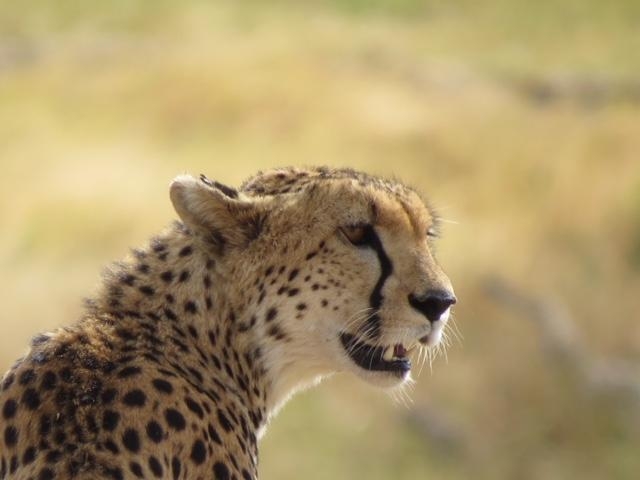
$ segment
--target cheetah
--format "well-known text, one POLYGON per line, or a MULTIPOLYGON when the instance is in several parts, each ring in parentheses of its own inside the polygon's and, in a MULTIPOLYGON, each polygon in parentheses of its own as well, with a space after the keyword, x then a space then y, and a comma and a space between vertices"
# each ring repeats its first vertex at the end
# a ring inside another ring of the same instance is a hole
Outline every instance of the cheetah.
POLYGON ((0 388, 0 479, 134 479, 141 478, 247 480, 258 479, 258 441, 270 420, 293 393, 337 372, 349 372, 382 389, 400 386, 410 380, 412 352, 437 345, 456 299, 450 282, 434 258, 433 243, 438 233, 438 218, 414 190, 402 184, 351 170, 318 167, 276 169, 258 173, 236 189, 204 177, 178 176, 170 185, 170 198, 180 220, 107 271, 96 295, 87 301, 83 316, 73 325, 34 337, 29 352, 4 375, 0 388))

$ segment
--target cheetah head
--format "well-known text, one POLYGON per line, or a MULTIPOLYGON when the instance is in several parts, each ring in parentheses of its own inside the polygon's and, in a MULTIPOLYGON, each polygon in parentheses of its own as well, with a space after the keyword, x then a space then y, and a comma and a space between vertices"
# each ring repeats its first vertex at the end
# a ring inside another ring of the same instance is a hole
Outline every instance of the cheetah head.
POLYGON ((456 301, 451 284, 434 257, 434 243, 438 230, 437 217, 414 190, 399 183, 344 169, 313 168, 309 169, 289 168, 263 172, 250 179, 237 190, 203 178, 179 177, 172 184, 171 195, 175 208, 187 226, 201 238, 201 248, 213 251, 222 269, 227 269, 230 284, 240 288, 243 300, 257 315, 256 331, 269 340, 269 363, 281 378, 291 377, 291 385, 302 378, 347 370, 375 386, 393 387, 409 380, 415 355, 440 343, 452 306, 456 301))

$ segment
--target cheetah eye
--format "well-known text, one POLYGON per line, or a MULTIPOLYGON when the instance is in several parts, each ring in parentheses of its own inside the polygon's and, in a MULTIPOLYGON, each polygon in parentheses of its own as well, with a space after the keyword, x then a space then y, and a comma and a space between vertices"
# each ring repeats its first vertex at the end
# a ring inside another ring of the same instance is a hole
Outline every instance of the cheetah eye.
POLYGON ((355 246, 364 246, 370 244, 371 232, 371 226, 364 224, 359 224, 355 225, 345 226, 340 228, 341 233, 345 236, 348 241, 355 246))

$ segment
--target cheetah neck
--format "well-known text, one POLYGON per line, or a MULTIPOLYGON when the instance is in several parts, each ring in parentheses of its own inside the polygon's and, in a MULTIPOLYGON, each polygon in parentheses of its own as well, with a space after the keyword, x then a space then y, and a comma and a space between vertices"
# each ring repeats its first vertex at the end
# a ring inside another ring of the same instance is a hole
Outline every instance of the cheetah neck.
POLYGON ((327 371, 322 367, 300 370, 291 356, 282 351, 286 342, 274 343, 274 333, 265 320, 270 316, 262 296, 247 297, 237 293, 248 291, 252 272, 227 271, 220 268, 216 259, 205 254, 194 242, 193 236, 181 225, 176 225, 151 241, 146 248, 134 250, 131 256, 107 272, 99 296, 89 304, 94 318, 104 318, 115 326, 115 335, 124 330, 125 342, 134 337, 137 349, 150 351, 183 376, 206 387, 214 384, 234 396, 238 404, 245 407, 253 423, 256 437, 262 435, 269 420, 295 391, 317 382, 327 371), (149 340, 151 330, 155 340, 149 340))

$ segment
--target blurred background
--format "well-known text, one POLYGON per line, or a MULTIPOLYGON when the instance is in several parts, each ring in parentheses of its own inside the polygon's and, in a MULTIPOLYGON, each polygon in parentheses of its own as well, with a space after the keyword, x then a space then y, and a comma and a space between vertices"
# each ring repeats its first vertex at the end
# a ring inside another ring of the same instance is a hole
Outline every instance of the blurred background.
POLYGON ((462 337, 421 373, 408 401, 397 401, 349 377, 336 377, 292 400, 271 426, 261 446, 262 479, 636 479, 640 471, 640 5, 635 0, 483 0, 179 1, 175 0, 87 2, 69 0, 13 2, 1 0, 0 11, 0 371, 24 351, 31 334, 70 322, 81 314, 81 299, 95 291, 101 268, 143 242, 175 217, 168 198, 167 184, 179 172, 201 173, 234 186, 259 169, 290 164, 347 166, 405 180, 426 193, 447 221, 438 254, 460 297, 454 313, 462 337))

